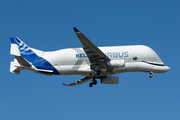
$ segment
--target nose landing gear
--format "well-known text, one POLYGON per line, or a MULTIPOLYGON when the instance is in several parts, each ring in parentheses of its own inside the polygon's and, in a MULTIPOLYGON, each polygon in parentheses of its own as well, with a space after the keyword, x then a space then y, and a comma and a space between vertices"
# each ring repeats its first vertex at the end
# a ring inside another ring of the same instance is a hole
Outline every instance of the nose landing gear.
POLYGON ((153 72, 150 72, 150 73, 149 77, 152 78, 153 76, 153 72))

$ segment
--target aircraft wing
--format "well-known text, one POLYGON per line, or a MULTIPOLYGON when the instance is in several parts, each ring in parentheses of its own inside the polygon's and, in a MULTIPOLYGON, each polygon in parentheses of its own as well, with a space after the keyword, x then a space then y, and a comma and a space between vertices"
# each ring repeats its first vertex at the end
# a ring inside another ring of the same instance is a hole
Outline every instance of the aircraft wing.
POLYGON ((91 69, 93 69, 97 66, 95 65, 99 65, 101 69, 105 69, 107 68, 106 65, 106 61, 109 61, 110 59, 96 46, 81 32, 76 28, 74 26, 74 30, 76 34, 83 46, 83 49, 89 59, 89 60, 91 64, 91 69))
POLYGON ((83 78, 77 81, 73 82, 69 84, 64 84, 63 82, 63 85, 68 86, 73 86, 81 84, 87 82, 92 81, 94 79, 91 77, 86 77, 84 78, 83 78))

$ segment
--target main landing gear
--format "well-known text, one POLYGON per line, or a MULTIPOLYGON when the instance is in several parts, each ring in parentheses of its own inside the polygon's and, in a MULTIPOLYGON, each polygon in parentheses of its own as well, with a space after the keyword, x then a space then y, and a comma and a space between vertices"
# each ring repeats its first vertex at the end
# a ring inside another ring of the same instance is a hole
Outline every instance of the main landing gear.
POLYGON ((153 72, 150 72, 150 73, 149 77, 152 78, 153 76, 153 72))
POLYGON ((92 86, 97 84, 97 80, 93 80, 89 85, 89 87, 93 87, 92 86))
POLYGON ((100 75, 100 70, 98 70, 96 71, 95 72, 96 75, 100 75))
POLYGON ((96 76, 99 76, 100 74, 100 70, 96 70, 95 73, 94 77, 93 75, 93 80, 92 81, 89 85, 89 87, 93 87, 92 86, 97 84, 96 76))

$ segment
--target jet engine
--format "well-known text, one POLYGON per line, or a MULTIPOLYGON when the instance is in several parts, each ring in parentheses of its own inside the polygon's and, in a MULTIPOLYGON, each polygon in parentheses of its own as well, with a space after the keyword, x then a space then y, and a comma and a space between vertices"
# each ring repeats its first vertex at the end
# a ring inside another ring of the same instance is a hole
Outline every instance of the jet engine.
POLYGON ((110 76, 106 76, 108 77, 101 78, 101 83, 106 84, 117 84, 119 82, 119 78, 118 77, 110 76))
POLYGON ((107 62, 107 66, 110 67, 114 67, 118 68, 126 66, 125 65, 125 61, 123 60, 111 60, 107 62))

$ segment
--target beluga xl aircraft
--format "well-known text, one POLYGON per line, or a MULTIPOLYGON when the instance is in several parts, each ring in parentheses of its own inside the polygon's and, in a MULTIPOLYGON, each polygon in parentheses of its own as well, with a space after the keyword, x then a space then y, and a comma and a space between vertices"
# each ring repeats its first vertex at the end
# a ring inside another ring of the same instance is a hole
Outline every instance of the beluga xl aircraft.
POLYGON ((81 75, 86 76, 78 81, 73 82, 69 84, 62 84, 68 86, 73 86, 81 84, 86 82, 90 82, 89 87, 97 84, 97 79, 100 79, 101 83, 108 84, 116 84, 119 82, 119 78, 115 76, 110 76, 112 75, 127 72, 147 72, 151 75, 148 76, 151 78, 153 73, 164 73, 170 70, 170 68, 164 64, 154 50, 149 47, 143 45, 123 46, 102 47, 98 47, 91 42, 84 34, 74 27, 75 34, 76 34, 82 44, 82 48, 73 48, 63 49, 55 51, 50 52, 46 52, 29 47, 22 41, 17 37, 10 37, 11 43, 11 47, 10 54, 14 55, 15 57, 14 61, 11 62, 10 68, 10 72, 14 73, 19 74, 21 70, 25 70, 25 69, 33 71, 40 74, 49 75, 81 75))

